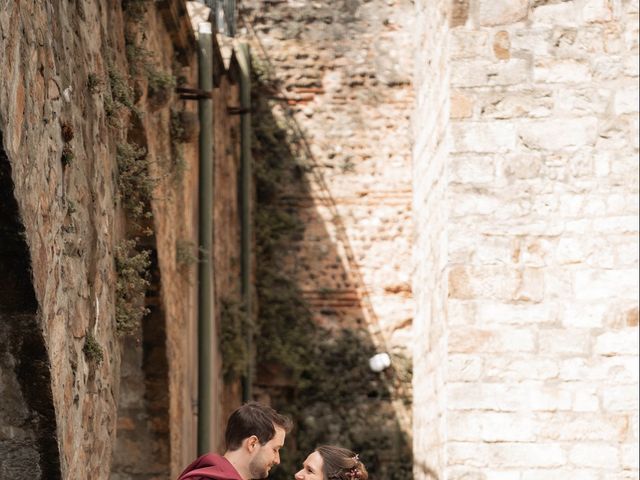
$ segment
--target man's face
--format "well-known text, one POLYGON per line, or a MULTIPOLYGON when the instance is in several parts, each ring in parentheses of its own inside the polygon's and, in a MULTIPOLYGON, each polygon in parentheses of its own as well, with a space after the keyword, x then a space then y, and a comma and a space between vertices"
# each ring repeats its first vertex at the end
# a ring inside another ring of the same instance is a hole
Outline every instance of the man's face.
POLYGON ((256 451, 249 464, 249 469, 252 479, 264 479, 268 477, 269 472, 272 467, 279 464, 280 462, 279 450, 283 447, 286 433, 282 428, 275 426, 275 434, 273 438, 264 445, 258 444, 256 451))

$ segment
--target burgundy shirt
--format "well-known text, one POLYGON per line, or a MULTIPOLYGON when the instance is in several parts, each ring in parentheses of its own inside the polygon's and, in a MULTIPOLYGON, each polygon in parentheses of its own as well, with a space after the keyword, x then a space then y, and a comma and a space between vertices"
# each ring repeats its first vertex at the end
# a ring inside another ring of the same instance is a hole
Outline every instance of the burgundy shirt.
POLYGON ((211 479, 220 480, 243 480, 239 474, 229 461, 222 456, 214 454, 205 454, 197 459, 185 469, 177 480, 207 480, 211 479))

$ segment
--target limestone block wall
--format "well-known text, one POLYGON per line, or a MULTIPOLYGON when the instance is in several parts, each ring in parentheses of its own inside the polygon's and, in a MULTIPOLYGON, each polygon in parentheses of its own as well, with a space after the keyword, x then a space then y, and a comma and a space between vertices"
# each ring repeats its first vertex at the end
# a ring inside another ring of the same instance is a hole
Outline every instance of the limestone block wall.
MULTIPOLYGON (((519 479, 550 478, 638 478, 638 3, 631 1, 501 2, 479 0, 452 4, 450 55, 450 145, 447 160, 447 228, 448 300, 446 310, 445 384, 446 460, 438 471, 441 478, 519 479)), ((434 389, 416 384, 416 403, 434 389)), ((418 358, 434 351, 428 342, 417 352, 418 358)), ((418 271, 430 261, 418 258, 418 271)), ((422 216, 417 211, 418 239, 422 216)), ((429 434, 417 429, 416 438, 429 434)))
POLYGON ((413 221, 415 229, 413 251, 413 288, 415 303, 413 334, 415 339, 413 360, 414 376, 413 386, 414 474, 416 480, 436 479, 446 464, 446 406, 447 336, 448 326, 446 321, 447 295, 447 199, 449 104, 449 5, 447 1, 416 2, 415 55, 415 73, 416 105, 412 122, 413 142, 413 221))

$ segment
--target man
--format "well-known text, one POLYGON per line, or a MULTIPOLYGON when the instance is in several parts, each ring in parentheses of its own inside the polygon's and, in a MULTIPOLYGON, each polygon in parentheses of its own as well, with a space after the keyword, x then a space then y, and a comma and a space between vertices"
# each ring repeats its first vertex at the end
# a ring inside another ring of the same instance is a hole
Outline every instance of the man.
POLYGON ((224 456, 209 454, 203 455, 186 468, 177 480, 244 480, 263 479, 267 478, 271 468, 280 463, 279 450, 283 447, 286 433, 290 432, 292 424, 290 419, 278 413, 271 408, 256 402, 250 402, 240 407, 232 413, 228 421, 225 434, 226 451, 224 456))

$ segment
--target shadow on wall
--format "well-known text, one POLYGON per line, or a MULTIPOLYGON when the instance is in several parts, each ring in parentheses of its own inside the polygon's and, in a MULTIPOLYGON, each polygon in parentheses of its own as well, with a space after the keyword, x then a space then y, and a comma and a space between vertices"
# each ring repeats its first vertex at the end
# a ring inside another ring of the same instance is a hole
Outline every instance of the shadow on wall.
POLYGON ((409 359, 395 357, 393 367, 381 373, 371 372, 368 362, 379 344, 370 335, 366 325, 370 315, 359 277, 345 258, 344 245, 337 246, 333 239, 340 235, 341 221, 336 215, 328 227, 318 211, 317 201, 324 203, 331 200, 312 192, 311 177, 317 185, 317 174, 303 136, 281 104, 272 104, 268 99, 275 96, 277 88, 257 64, 253 80, 253 149, 256 189, 256 283, 258 303, 258 317, 256 331, 257 364, 256 395, 293 418, 295 427, 282 454, 282 464, 270 474, 276 480, 291 479, 306 457, 318 444, 337 444, 359 452, 373 479, 408 480, 413 477, 411 443, 398 416, 398 403, 410 411, 411 368, 409 359), (317 251, 309 252, 311 243, 317 251))
POLYGON ((421 478, 423 478, 427 480, 439 480, 439 477, 435 471, 423 463, 421 462, 420 462, 416 464, 416 467, 421 474, 421 478))
POLYGON ((0 131, 0 273, 0 360, 0 389, 2 393, 0 401, 0 478, 44 478, 54 480, 61 478, 59 454, 56 431, 56 421, 51 389, 50 363, 38 318, 38 306, 33 287, 29 250, 26 242, 24 229, 15 197, 10 163, 2 148, 2 135, 0 131))
MULTIPOLYGON (((148 283, 145 288, 144 301, 145 313, 139 321, 132 322, 133 329, 122 336, 119 345, 121 352, 121 375, 119 388, 117 432, 111 471, 112 480, 167 478, 170 474, 170 462, 168 361, 166 349, 166 317, 161 298, 161 276, 158 260, 156 229, 151 214, 136 219, 131 212, 127 212, 125 227, 129 237, 136 239, 137 248, 148 256, 149 263, 143 275, 148 283)), ((133 115, 127 134, 127 142, 140 148, 148 155, 147 133, 141 118, 133 115)), ((144 200, 143 212, 151 212, 150 198, 144 200)))

